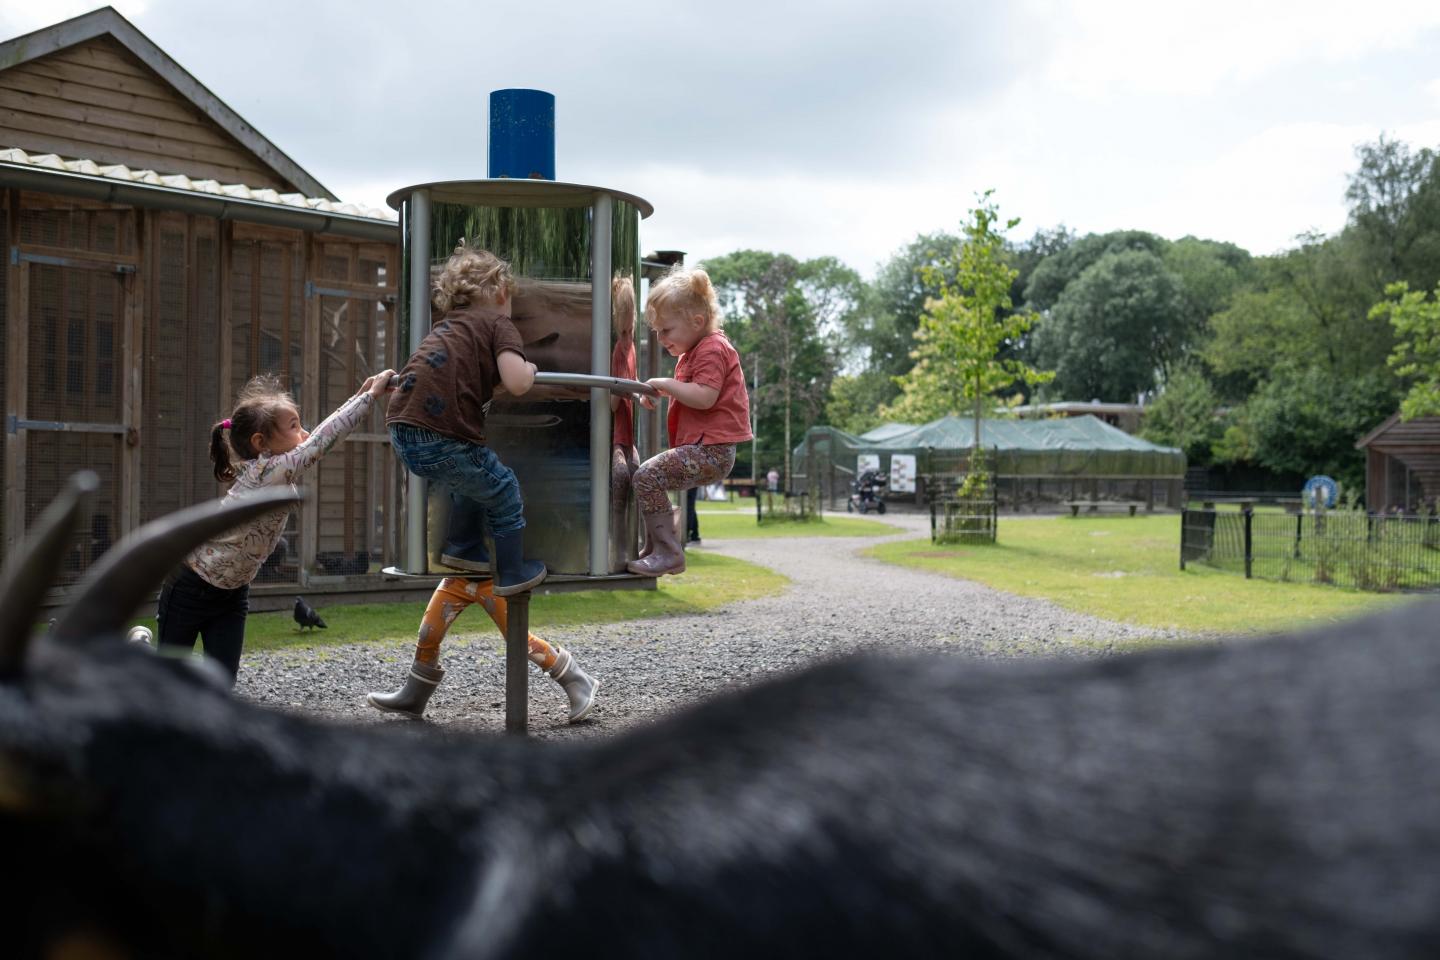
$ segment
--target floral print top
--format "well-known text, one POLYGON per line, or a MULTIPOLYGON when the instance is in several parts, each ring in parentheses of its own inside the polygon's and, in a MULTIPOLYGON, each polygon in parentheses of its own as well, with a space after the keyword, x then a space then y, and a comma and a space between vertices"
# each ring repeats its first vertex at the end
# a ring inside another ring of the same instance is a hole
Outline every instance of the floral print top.
MULTIPOLYGON (((263 455, 246 463, 223 500, 228 501, 259 489, 284 483, 292 487, 332 448, 368 417, 375 399, 365 390, 351 398, 319 425, 305 441, 287 453, 274 456, 263 455)), ((290 508, 282 508, 227 533, 206 541, 186 558, 186 564, 208 583, 220 589, 234 589, 248 585, 275 548, 282 533, 290 508)))

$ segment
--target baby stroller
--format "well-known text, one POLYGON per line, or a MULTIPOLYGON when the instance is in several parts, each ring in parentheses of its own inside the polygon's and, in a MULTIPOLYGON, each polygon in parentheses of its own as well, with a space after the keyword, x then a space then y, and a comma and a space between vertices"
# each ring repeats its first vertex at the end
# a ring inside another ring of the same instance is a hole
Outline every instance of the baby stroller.
POLYGON ((876 471, 867 469, 860 474, 852 484, 852 492, 846 506, 848 512, 866 513, 873 509, 880 514, 886 513, 886 505, 883 496, 886 478, 876 471))

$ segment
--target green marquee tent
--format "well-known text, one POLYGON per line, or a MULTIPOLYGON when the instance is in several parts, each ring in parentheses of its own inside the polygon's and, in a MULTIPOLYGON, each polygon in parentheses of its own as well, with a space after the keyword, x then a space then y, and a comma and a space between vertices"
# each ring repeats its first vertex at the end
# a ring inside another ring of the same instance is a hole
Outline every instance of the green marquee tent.
MULTIPOLYGON (((1123 484, 1133 481, 1171 481, 1177 489, 1185 474, 1186 458, 1180 449, 1161 446, 1130 435, 1090 415, 1056 419, 987 419, 981 421, 981 443, 992 456, 991 468, 1004 489, 1020 490, 1020 481, 1065 481, 1063 488, 1073 489, 1075 481, 1104 481, 1123 484)), ((974 436, 973 419, 949 416, 921 425, 891 423, 857 436, 828 426, 812 427, 794 451, 797 474, 804 475, 812 462, 823 479, 827 473, 854 474, 859 456, 878 457, 880 470, 889 475, 894 455, 914 456, 913 470, 920 477, 957 475, 966 470, 974 436)), ((1088 484, 1093 496, 1097 486, 1088 484)))

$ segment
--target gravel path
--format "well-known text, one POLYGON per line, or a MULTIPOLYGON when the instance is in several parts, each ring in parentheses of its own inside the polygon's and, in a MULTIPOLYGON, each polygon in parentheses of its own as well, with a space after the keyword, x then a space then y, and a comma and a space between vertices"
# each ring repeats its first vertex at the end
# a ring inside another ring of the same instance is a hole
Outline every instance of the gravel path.
MULTIPOLYGON (((1128 626, 1065 611, 1049 602, 1010 595, 974 583, 888 565, 859 556, 863 549, 885 541, 879 538, 772 538, 706 542, 701 548, 776 569, 794 582, 784 593, 713 612, 546 632, 546 639, 570 648, 588 671, 603 680, 598 707, 584 724, 566 725, 565 697, 557 685, 532 668, 529 710, 531 732, 538 740, 602 736, 686 704, 723 688, 860 648, 933 649, 979 657, 1094 656, 1112 645, 1147 638, 1176 638, 1175 633, 1128 626)), ((377 712, 364 703, 365 692, 398 687, 412 658, 412 644, 349 645, 246 654, 237 689, 239 696, 268 705, 349 722, 412 722, 377 712)), ((440 726, 498 732, 503 729, 503 639, 479 609, 462 614, 441 648, 447 676, 431 700, 426 720, 440 726)), ((891 514, 885 520, 900 528, 893 540, 928 535, 928 517, 891 514)))

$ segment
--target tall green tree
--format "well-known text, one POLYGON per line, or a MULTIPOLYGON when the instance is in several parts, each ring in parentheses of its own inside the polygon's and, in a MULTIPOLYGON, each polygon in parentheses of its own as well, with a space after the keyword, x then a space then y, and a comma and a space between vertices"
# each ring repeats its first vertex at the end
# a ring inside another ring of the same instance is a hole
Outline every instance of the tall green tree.
POLYGON ((1157 235, 1143 231, 1122 230, 1103 234, 1091 234, 1067 244, 1055 254, 1047 257, 1035 267, 1025 288, 1024 304, 1030 309, 1043 312, 1056 305, 1063 291, 1093 265, 1105 256, 1130 251, 1143 251, 1162 258, 1168 245, 1167 241, 1157 235))
POLYGON ((1185 313, 1184 323, 1188 329, 1187 337, 1192 343, 1202 335, 1211 317, 1229 306, 1234 296, 1257 280, 1259 272, 1249 252, 1233 244, 1187 236, 1168 244, 1161 257, 1166 268, 1180 279, 1185 313))
POLYGON ((893 378, 877 371, 865 370, 858 373, 837 375, 832 381, 825 409, 825 422, 851 433, 860 434, 872 429, 884 422, 883 411, 897 391, 893 378))
POLYGON ((1350 489, 1364 489, 1364 457, 1355 447, 1355 440, 1394 412, 1396 397, 1393 378, 1381 372, 1338 382, 1318 367, 1300 369, 1287 367, 1277 370, 1235 414, 1235 421, 1216 445, 1217 461, 1252 462, 1275 472, 1297 478, 1322 473, 1335 477, 1350 489))
POLYGON ((1414 289, 1429 289, 1440 281, 1440 163, 1435 152, 1425 147, 1414 151, 1405 143, 1382 136, 1373 143, 1363 144, 1355 150, 1360 165, 1350 177, 1345 197, 1350 205, 1350 230, 1363 254, 1363 263, 1376 289, 1391 282, 1405 281, 1414 289))
POLYGON ((856 368, 883 374, 887 378, 903 375, 913 364, 914 340, 926 302, 940 293, 938 279, 953 279, 953 265, 948 265, 948 256, 960 240, 954 235, 943 231, 918 236, 881 266, 871 285, 871 309, 856 315, 856 324, 847 333, 847 344, 861 361, 856 368))
POLYGON ((1211 384, 1196 364, 1187 363, 1172 373, 1159 395, 1145 408, 1141 436, 1156 443, 1181 448, 1191 464, 1208 463, 1212 460, 1212 446, 1223 436, 1223 425, 1218 415, 1219 405, 1211 384))
POLYGON ((1403 280, 1385 288, 1387 299, 1376 304, 1370 313, 1374 318, 1386 320, 1396 329, 1397 343, 1388 363, 1408 386, 1401 403, 1401 414, 1404 419, 1440 415, 1440 286, 1433 300, 1422 291, 1411 291, 1403 280))
POLYGON ((964 400, 973 404, 975 450, 980 448, 980 428, 987 397, 1018 380, 1032 384, 1047 381, 1051 375, 1036 370, 1019 360, 1001 353, 1029 330, 1035 319, 1031 313, 1012 313, 1011 287, 1018 271, 1006 263, 1004 233, 1019 223, 1018 218, 1001 223, 991 190, 980 195, 963 228, 962 238, 946 260, 922 270, 925 281, 938 287, 939 295, 928 299, 917 330, 914 367, 899 379, 902 394, 887 412, 894 419, 923 421, 964 409, 964 400))
POLYGON ((1037 363, 1055 371, 1053 389, 1057 396, 1133 403, 1139 394, 1152 390, 1186 354, 1192 334, 1188 326, 1181 280, 1166 268, 1160 257, 1146 249, 1125 249, 1104 254, 1069 283, 1038 327, 1033 338, 1037 363))

